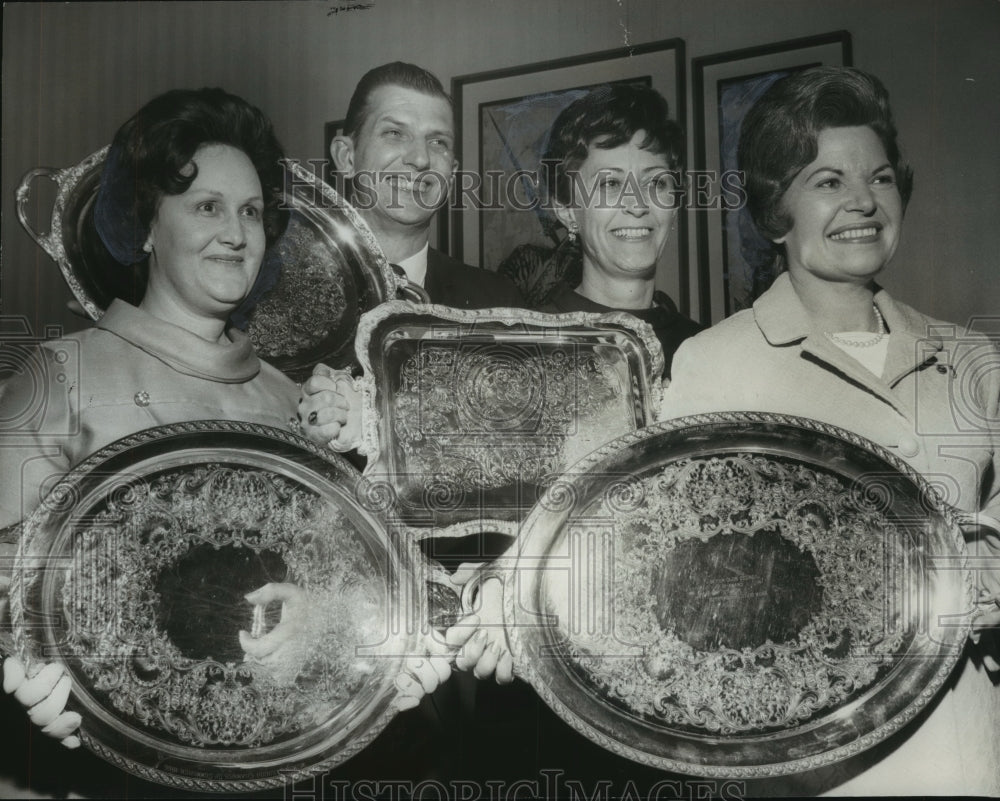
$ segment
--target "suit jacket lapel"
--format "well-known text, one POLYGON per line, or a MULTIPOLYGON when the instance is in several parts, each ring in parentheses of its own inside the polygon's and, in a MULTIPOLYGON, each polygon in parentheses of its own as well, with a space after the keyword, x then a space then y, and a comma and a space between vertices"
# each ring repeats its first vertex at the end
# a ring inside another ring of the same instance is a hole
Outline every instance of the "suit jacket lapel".
POLYGON ((442 260, 441 255, 435 248, 429 248, 427 258, 427 269, 424 282, 424 288, 430 296, 432 300, 446 294, 446 288, 447 282, 441 267, 442 260))

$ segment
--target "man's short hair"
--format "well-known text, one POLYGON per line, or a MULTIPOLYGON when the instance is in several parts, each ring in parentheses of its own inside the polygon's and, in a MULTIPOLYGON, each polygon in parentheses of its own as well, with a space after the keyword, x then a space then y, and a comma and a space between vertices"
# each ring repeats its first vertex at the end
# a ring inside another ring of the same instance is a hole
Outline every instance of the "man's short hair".
POLYGON ((376 67, 366 73, 357 84, 349 104, 343 131, 344 135, 356 139, 370 111, 370 98, 373 92, 382 86, 399 86, 444 99, 451 108, 452 104, 451 97, 444 89, 439 79, 427 70, 413 64, 397 61, 376 67))

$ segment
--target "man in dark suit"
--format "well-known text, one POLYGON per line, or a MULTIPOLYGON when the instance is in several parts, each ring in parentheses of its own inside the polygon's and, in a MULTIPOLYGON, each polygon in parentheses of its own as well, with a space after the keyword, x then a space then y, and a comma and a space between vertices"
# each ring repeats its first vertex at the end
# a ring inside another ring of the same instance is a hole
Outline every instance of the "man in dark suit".
MULTIPOLYGON (((454 117, 451 100, 436 77, 421 67, 401 62, 392 62, 372 69, 361 78, 351 98, 342 134, 333 138, 329 149, 337 172, 350 182, 351 201, 373 232, 387 260, 412 283, 425 289, 432 302, 463 309, 525 308, 523 296, 510 280, 489 270, 468 266, 429 246, 429 227, 434 214, 446 203, 458 162, 454 155, 454 117)), ((313 440, 342 451, 351 451, 358 443, 359 415, 349 413, 357 404, 356 390, 346 388, 344 373, 317 364, 312 377, 304 383, 299 413, 304 433, 313 440)))
MULTIPOLYGON (((451 100, 436 77, 416 65, 395 62, 372 69, 361 78, 350 100, 342 134, 334 138, 329 149, 336 170, 350 181, 352 202, 373 232, 390 264, 406 273, 407 280, 424 288, 434 303, 465 309, 526 306, 520 293, 510 280, 489 270, 469 266, 429 246, 429 226, 434 215, 446 202, 458 163, 454 155, 454 121, 451 100)), ((453 680, 421 701, 422 716, 408 717, 410 744, 401 736, 389 746, 375 746, 369 761, 400 759, 413 770, 425 769, 433 778, 460 777, 468 767, 464 732, 469 728, 472 711, 460 695, 473 696, 478 682, 469 673, 465 680, 453 680)), ((352 448, 357 443, 357 390, 344 387, 343 379, 322 367, 302 386, 305 398, 299 406, 304 432, 311 438, 339 450, 352 448)), ((425 545, 435 559, 442 549, 425 545)), ((470 544, 462 553, 466 558, 472 553, 470 544)))
POLYGON ((507 279, 489 270, 474 268, 429 247, 429 226, 434 215, 446 202, 457 164, 454 154, 454 116, 450 98, 435 75, 410 63, 395 62, 372 69, 361 78, 350 101, 342 135, 335 137, 329 147, 335 168, 353 183, 353 202, 373 231, 388 260, 405 272, 408 279, 426 290, 433 302, 460 308, 521 307, 525 304, 517 288, 507 279))

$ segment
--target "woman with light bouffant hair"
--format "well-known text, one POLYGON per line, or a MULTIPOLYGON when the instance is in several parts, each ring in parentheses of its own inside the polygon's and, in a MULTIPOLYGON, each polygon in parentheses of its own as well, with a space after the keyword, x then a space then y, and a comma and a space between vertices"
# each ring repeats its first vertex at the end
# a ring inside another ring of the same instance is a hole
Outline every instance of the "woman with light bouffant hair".
MULTIPOLYGON (((949 505, 987 517, 1000 518, 1000 353, 984 336, 946 342, 940 333, 949 327, 891 297, 876 281, 897 250, 913 175, 901 156, 887 91, 877 77, 845 67, 819 67, 796 73, 775 83, 748 112, 742 127, 738 155, 754 223, 771 244, 784 270, 755 304, 682 344, 675 357, 674 380, 663 396, 663 418, 708 412, 761 411, 808 417, 860 434, 901 458, 927 478, 946 477, 949 505), (972 435, 963 430, 966 411, 984 424, 972 435)), ((978 576, 983 604, 967 654, 930 707, 882 744, 837 766, 787 779, 793 791, 804 794, 827 790, 837 794, 943 794, 1000 795, 1000 692, 986 673, 999 667, 988 639, 1000 622, 1000 571, 983 569, 978 576)), ((984 526, 966 539, 972 554, 1000 558, 1000 540, 984 526)))

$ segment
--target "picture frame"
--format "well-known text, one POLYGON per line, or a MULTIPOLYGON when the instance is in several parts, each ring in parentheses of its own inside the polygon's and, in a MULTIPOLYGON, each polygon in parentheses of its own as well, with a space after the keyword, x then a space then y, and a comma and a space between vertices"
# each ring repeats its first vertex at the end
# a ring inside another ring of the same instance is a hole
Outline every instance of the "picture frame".
MULTIPOLYGON (((555 253, 565 234, 548 210, 509 205, 501 187, 510 184, 527 205, 540 190, 525 175, 536 174, 548 130, 561 109, 590 89, 607 83, 636 82, 651 86, 666 97, 672 117, 685 129, 686 96, 685 49, 683 40, 675 38, 645 44, 454 77, 451 92, 456 110, 456 153, 462 173, 476 173, 484 182, 478 202, 460 191, 453 192, 453 203, 448 220, 451 255, 467 263, 512 275, 529 302, 536 299, 512 273, 511 263, 527 250, 540 265, 534 270, 547 269, 544 260, 561 261, 555 253), (501 176, 495 180, 486 177, 491 171, 501 176)), ((684 314, 689 311, 686 214, 677 214, 677 228, 666 245, 657 266, 656 286, 672 297, 684 314)))
MULTIPOLYGON (((736 151, 741 120, 757 98, 777 79, 798 70, 819 65, 851 65, 852 43, 849 31, 838 31, 699 57, 692 60, 692 84, 694 169, 720 178, 728 171, 736 170, 736 151)), ((698 316, 703 323, 715 323, 743 308, 747 308, 772 280, 768 244, 756 230, 744 205, 728 210, 727 203, 717 195, 708 203, 695 210, 698 275, 698 316)))

